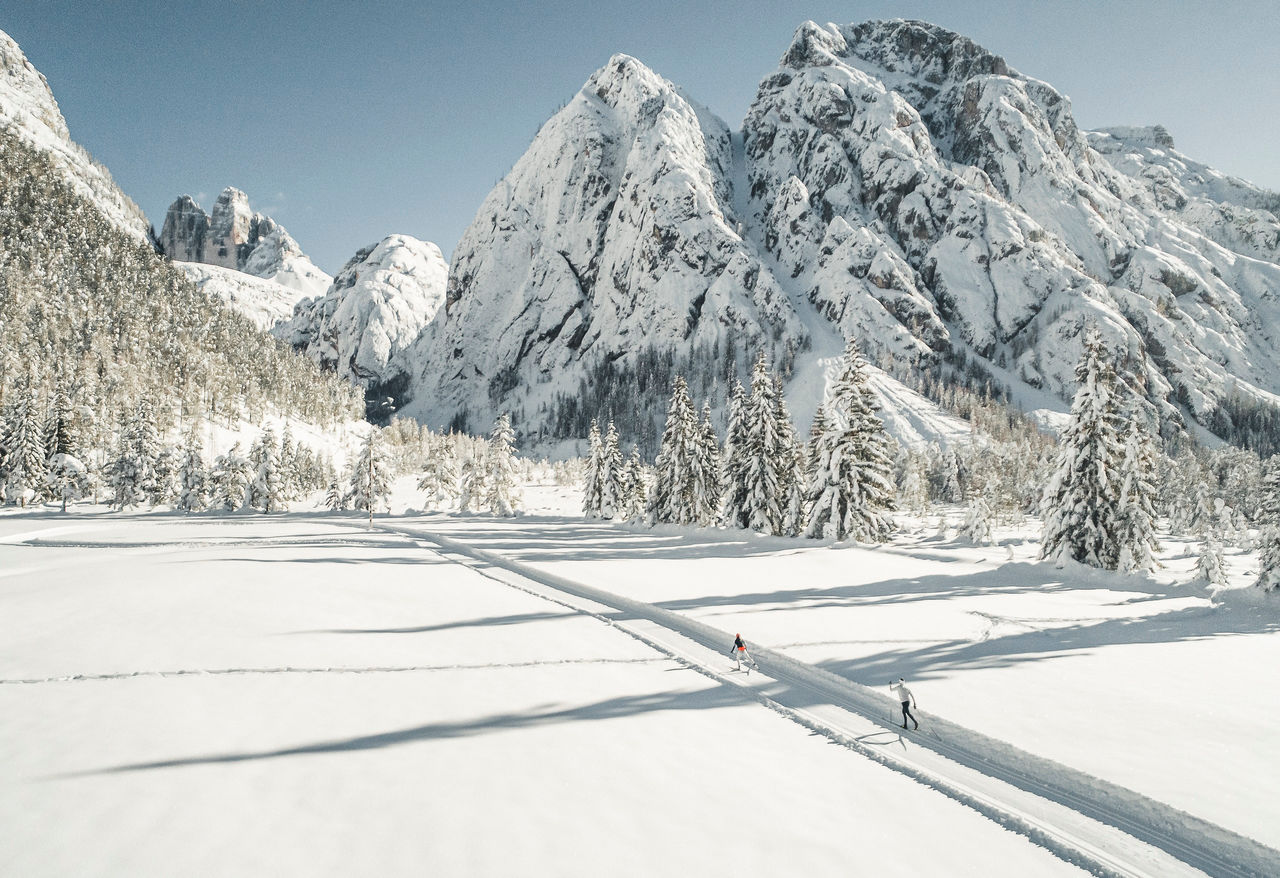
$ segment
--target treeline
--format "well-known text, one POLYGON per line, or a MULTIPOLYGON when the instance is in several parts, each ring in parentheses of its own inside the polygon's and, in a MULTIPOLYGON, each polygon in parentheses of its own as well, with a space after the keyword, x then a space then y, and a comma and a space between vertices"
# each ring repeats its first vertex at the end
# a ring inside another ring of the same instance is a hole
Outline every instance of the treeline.
POLYGON ((57 175, 48 158, 8 131, 0 131, 0 410, 7 431, 0 436, 0 485, 7 483, 18 437, 11 433, 18 409, 31 410, 42 424, 63 416, 77 434, 82 456, 110 457, 118 440, 121 418, 146 399, 161 432, 202 419, 260 422, 268 412, 325 426, 362 416, 363 406, 355 390, 259 331, 246 319, 205 294, 152 250, 117 228, 57 175), (65 412, 54 415, 60 399, 65 400, 65 412))

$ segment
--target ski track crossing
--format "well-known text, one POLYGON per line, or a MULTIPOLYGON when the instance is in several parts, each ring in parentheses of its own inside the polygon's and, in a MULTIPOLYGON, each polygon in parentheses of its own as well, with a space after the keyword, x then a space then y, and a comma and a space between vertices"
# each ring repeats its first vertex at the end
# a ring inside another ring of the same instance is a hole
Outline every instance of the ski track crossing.
POLYGON ((1280 873, 1280 851, 1128 789, 1033 754, 945 720, 929 717, 920 730, 904 733, 893 719, 898 703, 869 688, 754 643, 750 647, 760 671, 754 676, 729 669, 731 635, 687 616, 550 573, 418 526, 380 524, 374 530, 409 537, 449 560, 469 566, 489 579, 601 620, 687 667, 723 684, 739 686, 752 699, 808 729, 954 799, 1095 875, 1146 878, 1201 875, 1270 878, 1280 873))

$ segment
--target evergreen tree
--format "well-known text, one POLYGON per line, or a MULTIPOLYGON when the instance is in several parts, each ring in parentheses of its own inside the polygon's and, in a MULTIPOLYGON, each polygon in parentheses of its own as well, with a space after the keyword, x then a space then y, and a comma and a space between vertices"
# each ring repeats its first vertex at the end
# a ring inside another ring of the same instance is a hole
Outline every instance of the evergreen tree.
POLYGON ((5 419, 3 436, 0 440, 3 456, 0 467, 5 476, 3 487, 7 500, 26 506, 29 492, 36 501, 42 497, 45 489, 46 457, 43 432, 38 413, 37 390, 32 382, 28 382, 15 393, 16 399, 5 419))
POLYGON ((728 403, 728 422, 723 459, 723 472, 724 488, 721 519, 726 527, 744 529, 750 526, 748 503, 747 467, 746 392, 741 382, 735 380, 728 403))
POLYGON ((485 469, 483 459, 478 459, 474 456, 469 456, 463 462, 460 474, 460 487, 458 503, 458 511, 462 513, 469 513, 473 502, 483 497, 485 493, 484 473, 485 469))
POLYGON ((710 404, 705 403, 693 460, 694 466, 692 474, 694 507, 693 514, 697 524, 708 527, 715 525, 718 517, 722 490, 720 448, 711 417, 710 404))
POLYGON ((214 508, 224 511, 232 512, 245 508, 251 475, 249 460, 241 453, 239 442, 236 442, 223 454, 216 457, 211 477, 214 508))
POLYGON ((697 521, 696 505, 693 500, 694 486, 694 460, 700 438, 700 429, 684 377, 677 376, 674 381, 667 419, 655 468, 653 487, 648 499, 648 516, 651 523, 693 524, 697 521))
POLYGON ((287 508, 285 498, 285 485, 280 471, 279 454, 273 431, 269 428, 261 435, 259 443, 256 469, 249 490, 249 505, 265 513, 282 511, 287 508))
POLYGON ((602 516, 604 500, 604 447, 597 420, 592 419, 589 431, 589 455, 586 462, 584 477, 583 511, 586 518, 593 519, 602 516))
POLYGON ((193 428, 188 434, 178 475, 179 487, 178 508, 188 513, 204 511, 208 503, 209 477, 203 458, 203 449, 197 433, 193 428))
POLYGON ((1201 544, 1196 566, 1197 577, 1213 589, 1223 588, 1228 582, 1226 565, 1221 541, 1216 528, 1209 528, 1202 537, 1201 544))
POLYGON ((993 541, 992 526, 991 521, 992 515, 990 507, 982 495, 974 496, 970 501, 962 531, 969 540, 976 545, 990 545, 993 541))
POLYGON ((1266 466, 1261 499, 1258 512, 1259 533, 1258 542, 1260 568, 1256 586, 1266 592, 1272 592, 1280 588, 1280 454, 1269 458, 1266 466))
POLYGON ((498 417, 490 436, 489 451, 486 459, 485 504, 491 513, 501 516, 515 516, 519 497, 514 450, 514 435, 508 414, 504 413, 498 417))
POLYGON ((391 477, 388 456, 380 437, 378 428, 373 427, 362 444, 360 452, 352 461, 348 479, 350 502, 354 509, 371 513, 380 507, 388 508, 391 492, 391 477))
POLYGON ((614 423, 609 421, 604 439, 600 444, 600 460, 597 469, 600 488, 600 502, 599 511, 600 517, 606 520, 612 520, 619 514, 622 504, 622 493, 623 461, 619 445, 619 437, 614 423))
POLYGON ((428 507, 437 507, 451 502, 458 494, 458 476, 456 466, 456 460, 452 444, 442 437, 428 443, 423 463, 423 468, 417 487, 427 495, 428 507))
POLYGON ((769 373, 765 357, 762 351, 753 368, 750 396, 745 405, 744 476, 748 525, 750 529, 774 535, 783 534, 785 527, 785 495, 786 479, 792 462, 785 446, 783 428, 777 421, 778 408, 775 383, 769 373))
POLYGON ((775 419, 779 432, 779 447, 783 457, 783 465, 780 470, 781 482, 780 486, 783 517, 779 534, 794 537, 800 535, 805 528, 806 490, 805 472, 807 467, 805 449, 791 420, 790 414, 784 398, 781 377, 775 377, 775 396, 776 404, 775 419))
POLYGON ((643 517, 647 503, 647 491, 645 480, 644 468, 638 447, 633 445, 632 453, 626 465, 623 478, 624 490, 624 501, 622 511, 622 517, 628 521, 637 521, 643 517))
POLYGON ((1118 508, 1121 485, 1118 475, 1125 451, 1118 434, 1117 379, 1114 366, 1097 330, 1091 327, 1085 335, 1083 355, 1075 371, 1080 386, 1073 400, 1069 424, 1060 439, 1057 468, 1041 499, 1045 525, 1040 557, 1048 559, 1068 558, 1095 567, 1115 570, 1120 556, 1118 508))
POLYGON ((851 339, 843 355, 839 375, 833 384, 824 412, 823 432, 816 437, 814 461, 811 468, 815 479, 808 486, 809 514, 805 535, 812 538, 873 542, 886 541, 893 532, 894 493, 892 441, 885 432, 856 342, 851 339))
POLYGON ((74 418, 70 397, 65 381, 60 380, 56 388, 47 432, 48 436, 47 447, 49 458, 59 454, 75 456, 79 453, 74 430, 74 418))
POLYGON ((1118 513, 1118 568, 1125 573, 1152 569, 1155 564, 1154 552, 1159 549, 1154 531, 1156 487, 1155 474, 1157 453, 1152 436, 1145 428, 1144 419, 1139 411, 1133 410, 1130 415, 1120 473, 1121 484, 1118 513))
POLYGON ((333 511, 346 511, 349 507, 349 498, 338 479, 335 478, 330 481, 326 491, 324 505, 329 509, 333 511))
POLYGON ((93 488, 90 474, 84 464, 73 455, 59 452, 53 455, 48 464, 46 479, 48 487, 47 494, 61 503, 61 510, 65 513, 68 502, 82 499, 89 495, 93 488))

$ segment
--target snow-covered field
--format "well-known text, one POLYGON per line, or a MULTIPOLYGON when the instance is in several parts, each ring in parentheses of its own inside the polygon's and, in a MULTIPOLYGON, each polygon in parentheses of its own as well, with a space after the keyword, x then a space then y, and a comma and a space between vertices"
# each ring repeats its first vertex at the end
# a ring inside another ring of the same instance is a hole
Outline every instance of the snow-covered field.
MULTIPOLYGON (((512 520, 405 511, 421 504, 404 479, 392 512, 370 532, 356 514, 209 516, 17 513, 0 516, 0 875, 310 874, 591 875, 713 874, 727 870, 772 875, 1062 875, 1089 869, 1120 874, 1185 874, 1166 855, 1097 823, 1106 806, 1154 803, 1225 828, 1212 853, 1231 853, 1233 832, 1280 848, 1280 805, 1270 793, 1279 768, 1280 707, 1269 682, 1280 655, 1280 608, 1231 596, 1215 607, 1199 589, 1178 585, 1193 562, 1177 544, 1166 545, 1167 568, 1145 579, 1037 564, 1025 531, 997 533, 1002 545, 979 549, 923 529, 874 550, 715 531, 649 530, 581 521, 576 490, 546 486, 526 489, 526 515, 512 520), (962 754, 983 748, 981 733, 1060 766, 1048 775, 1092 775, 1125 788, 1076 820, 1059 801, 1036 803, 962 754), (885 682, 906 676, 920 702, 923 731, 894 734, 885 682), (883 691, 883 714, 858 715, 874 698, 850 684, 847 704, 816 689, 821 671, 883 691), (737 630, 759 651, 764 674, 732 674, 724 653, 737 630)), ((1280 854, 1239 840, 1251 863, 1280 874, 1280 854)), ((1200 837, 1175 820, 1170 834, 1200 837)))

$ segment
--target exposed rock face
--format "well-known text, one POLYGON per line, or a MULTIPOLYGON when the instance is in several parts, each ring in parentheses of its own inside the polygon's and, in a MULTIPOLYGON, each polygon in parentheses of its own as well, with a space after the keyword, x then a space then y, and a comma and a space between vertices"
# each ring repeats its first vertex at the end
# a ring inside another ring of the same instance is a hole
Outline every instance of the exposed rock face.
POLYGON ((281 284, 303 296, 323 294, 332 279, 313 265, 285 229, 269 217, 251 211, 247 196, 238 189, 229 187, 221 193, 209 215, 188 195, 180 196, 168 209, 159 239, 166 254, 176 261, 204 263, 238 271, 281 284))
POLYGON ((290 320, 279 325, 272 333, 349 380, 370 389, 394 383, 402 371, 389 362, 420 334, 444 303, 448 267, 437 245, 403 235, 392 235, 359 251, 341 270, 324 296, 299 302, 290 320))
POLYGON ((0 30, 0 125, 10 127, 22 137, 49 155, 57 168, 77 191, 94 202, 107 218, 140 241, 146 240, 148 224, 141 210, 117 187, 106 168, 94 161, 84 149, 73 141, 45 78, 28 60, 16 42, 0 30))
POLYGON ((734 338, 743 351, 765 348, 781 358, 784 338, 797 350, 808 345, 808 333, 754 244, 743 237, 734 199, 734 150, 728 127, 632 57, 617 55, 595 73, 569 104, 544 125, 526 154, 491 192, 455 250, 445 307, 403 360, 415 383, 413 413, 433 423, 447 421, 462 408, 471 411, 472 423, 486 428, 496 413, 518 405, 531 408, 574 386, 589 368, 604 361, 628 363, 645 347, 712 350, 734 338))

